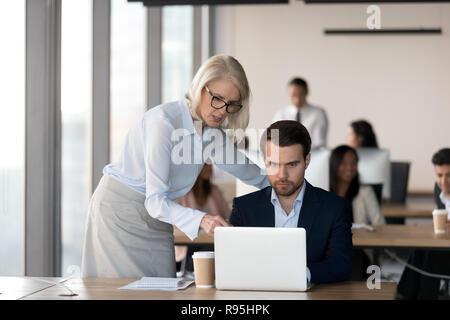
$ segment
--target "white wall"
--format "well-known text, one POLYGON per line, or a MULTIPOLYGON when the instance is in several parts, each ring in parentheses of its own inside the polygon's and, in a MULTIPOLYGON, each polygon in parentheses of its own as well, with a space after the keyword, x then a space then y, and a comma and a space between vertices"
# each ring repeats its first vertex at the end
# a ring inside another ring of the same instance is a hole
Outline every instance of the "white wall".
POLYGON ((288 103, 286 84, 294 75, 306 78, 310 86, 309 102, 326 107, 330 123, 328 141, 328 146, 333 147, 345 142, 349 122, 358 118, 365 118, 373 124, 381 147, 390 148, 392 160, 408 160, 412 162, 409 190, 432 190, 434 178, 430 157, 440 148, 450 146, 450 11, 450 4, 425 4, 381 5, 381 28, 429 28, 442 27, 443 35, 326 36, 322 31, 326 28, 366 28, 366 5, 306 5, 302 2, 292 1, 289 5, 217 6, 216 52, 234 55, 245 68, 253 94, 250 127, 263 128, 268 126, 275 111, 288 103))

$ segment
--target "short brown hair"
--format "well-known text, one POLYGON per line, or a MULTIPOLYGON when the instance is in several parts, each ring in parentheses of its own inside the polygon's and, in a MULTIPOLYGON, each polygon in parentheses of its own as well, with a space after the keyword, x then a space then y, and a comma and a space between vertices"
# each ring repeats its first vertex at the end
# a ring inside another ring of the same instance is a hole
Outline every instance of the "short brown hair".
POLYGON ((305 91, 305 94, 308 94, 308 85, 306 81, 304 79, 300 78, 292 78, 288 84, 288 86, 294 86, 303 87, 305 91))
POLYGON ((438 151, 433 155, 432 160, 433 165, 450 165, 450 148, 443 148, 438 151))
POLYGON ((261 142, 260 144, 261 148, 265 156, 266 141, 272 140, 272 130, 278 130, 278 147, 285 147, 293 145, 298 144, 302 145, 303 149, 303 155, 306 160, 306 156, 310 153, 311 147, 311 138, 308 131, 302 124, 297 121, 287 120, 282 120, 271 124, 266 130, 261 138, 261 142))

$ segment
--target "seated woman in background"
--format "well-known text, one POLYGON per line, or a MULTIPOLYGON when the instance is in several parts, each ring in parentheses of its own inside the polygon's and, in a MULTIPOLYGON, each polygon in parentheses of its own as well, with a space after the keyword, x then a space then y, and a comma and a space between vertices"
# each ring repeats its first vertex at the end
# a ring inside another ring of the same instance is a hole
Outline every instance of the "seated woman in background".
MULTIPOLYGON (((220 189, 211 182, 212 174, 212 164, 205 164, 202 169, 194 185, 190 191, 182 197, 175 201, 183 206, 202 211, 215 215, 221 216, 223 219, 228 220, 231 211, 220 189)), ((175 246, 175 256, 177 263, 181 262, 187 254, 188 261, 187 259, 186 270, 193 271, 192 260, 189 258, 193 251, 213 251, 213 245, 200 245, 196 246, 192 246, 188 253, 187 246, 175 246)))
POLYGON ((370 147, 378 148, 377 138, 370 123, 364 120, 360 120, 351 122, 349 130, 347 142, 349 146, 353 148, 370 147))
MULTIPOLYGON (((341 145, 332 150, 330 158, 329 177, 330 175, 330 186, 329 191, 338 195, 349 201, 350 205, 351 217, 352 223, 372 225, 381 225, 386 223, 373 189, 369 186, 361 185, 359 180, 358 169, 358 157, 355 149, 345 145, 341 145)), ((364 279, 367 277, 366 271, 372 260, 369 256, 373 253, 369 250, 354 249, 354 260, 353 265, 352 280, 356 281, 364 279)))
POLYGON ((370 186, 361 185, 359 180, 358 169, 358 157, 356 151, 351 147, 344 145, 333 148, 330 158, 330 191, 345 198, 352 204, 351 208, 352 212, 352 222, 359 224, 378 225, 385 224, 385 219, 381 212, 380 206, 373 190, 370 186))

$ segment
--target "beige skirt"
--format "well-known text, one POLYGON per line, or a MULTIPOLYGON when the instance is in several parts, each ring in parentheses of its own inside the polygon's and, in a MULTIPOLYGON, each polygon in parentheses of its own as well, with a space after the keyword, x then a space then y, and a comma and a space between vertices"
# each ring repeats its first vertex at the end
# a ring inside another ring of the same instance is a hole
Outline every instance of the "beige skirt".
POLYGON ((146 276, 151 277, 176 277, 176 272, 172 225, 160 221, 151 217, 144 206, 145 196, 135 191, 108 175, 104 175, 93 195, 89 205, 82 257, 82 277, 105 277, 134 278, 146 276))

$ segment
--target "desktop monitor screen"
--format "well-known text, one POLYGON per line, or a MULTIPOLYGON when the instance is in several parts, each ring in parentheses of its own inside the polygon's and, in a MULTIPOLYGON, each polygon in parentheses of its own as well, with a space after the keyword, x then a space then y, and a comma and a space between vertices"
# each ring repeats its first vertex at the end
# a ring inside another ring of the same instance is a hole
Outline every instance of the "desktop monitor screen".
POLYGON ((312 149, 311 152, 311 160, 309 165, 305 172, 305 179, 314 186, 329 191, 329 161, 331 152, 328 148, 312 149))
POLYGON ((373 184, 382 183, 383 187, 382 194, 383 198, 390 199, 391 187, 390 180, 391 182, 390 161, 390 154, 389 150, 385 149, 371 148, 359 148, 355 151, 357 151, 359 159, 358 164, 358 169, 360 177, 361 184, 373 184))

